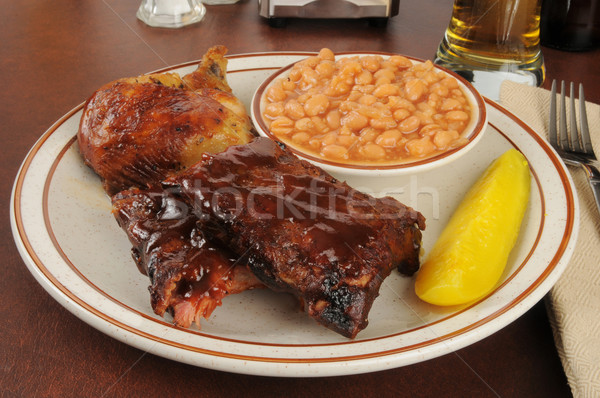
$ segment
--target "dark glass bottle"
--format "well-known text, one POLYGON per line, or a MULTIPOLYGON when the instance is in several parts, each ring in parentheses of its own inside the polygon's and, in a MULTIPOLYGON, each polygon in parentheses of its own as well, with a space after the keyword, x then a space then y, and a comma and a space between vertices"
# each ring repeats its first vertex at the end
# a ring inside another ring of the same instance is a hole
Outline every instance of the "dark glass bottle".
POLYGON ((540 37, 542 45, 568 51, 583 51, 595 48, 600 47, 600 0, 543 0, 541 12, 540 37))

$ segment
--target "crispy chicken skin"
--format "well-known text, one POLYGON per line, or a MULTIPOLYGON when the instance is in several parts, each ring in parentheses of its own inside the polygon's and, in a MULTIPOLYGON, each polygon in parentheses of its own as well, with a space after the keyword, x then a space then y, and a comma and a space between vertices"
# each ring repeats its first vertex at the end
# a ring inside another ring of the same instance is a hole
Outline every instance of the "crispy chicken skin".
POLYGON ((313 165, 298 158, 278 144, 266 138, 258 138, 249 144, 231 147, 216 155, 205 154, 199 163, 165 181, 164 187, 178 189, 194 209, 204 231, 227 246, 238 255, 247 256, 250 269, 265 285, 274 290, 292 293, 302 301, 309 315, 325 326, 351 339, 367 326, 369 311, 383 281, 395 267, 409 276, 418 270, 421 232, 426 222, 421 214, 391 198, 376 199, 354 190, 313 165))
POLYGON ((204 152, 222 152, 227 146, 248 143, 253 137, 253 128, 243 105, 232 93, 226 79, 226 68, 225 47, 218 46, 209 50, 196 70, 182 78, 172 73, 157 74, 121 79, 106 85, 94 93, 85 105, 78 132, 79 149, 85 161, 103 180, 104 188, 110 195, 132 187, 148 187, 162 180, 173 173, 186 168, 195 163, 204 152))
POLYGON ((174 323, 183 327, 189 327, 194 321, 199 329, 202 316, 207 319, 225 296, 249 289, 263 286, 240 258, 228 250, 207 240, 197 226, 195 217, 184 202, 176 196, 159 188, 146 190, 133 189, 120 192, 112 198, 113 214, 133 245, 132 255, 140 271, 150 277, 151 283, 149 287, 152 307, 155 313, 162 316, 167 311, 173 315, 174 323))

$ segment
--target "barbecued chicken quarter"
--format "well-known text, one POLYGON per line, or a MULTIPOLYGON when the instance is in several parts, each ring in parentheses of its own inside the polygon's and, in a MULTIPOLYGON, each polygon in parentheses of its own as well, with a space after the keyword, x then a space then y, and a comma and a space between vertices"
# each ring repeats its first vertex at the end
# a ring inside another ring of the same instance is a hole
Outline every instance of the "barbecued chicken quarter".
POLYGON ((389 197, 377 199, 355 190, 310 163, 299 159, 281 145, 266 138, 258 138, 249 144, 231 147, 219 154, 205 154, 199 163, 165 181, 164 187, 180 190, 194 210, 204 232, 226 245, 238 255, 247 256, 250 269, 270 289, 291 293, 300 299, 309 315, 325 326, 352 339, 368 324, 368 314, 384 280, 394 268, 409 276, 418 270, 421 232, 425 227, 425 219, 420 213, 389 197))
POLYGON ((197 227, 196 218, 182 200, 175 195, 159 188, 147 190, 134 189, 120 192, 113 197, 113 214, 133 245, 132 255, 140 271, 151 278, 150 292, 152 308, 156 314, 163 316, 166 310, 173 315, 174 323, 183 327, 189 327, 194 321, 199 329, 202 316, 207 319, 225 296, 250 289, 264 286, 249 270, 244 260, 227 249, 208 241, 197 227))
POLYGON ((105 190, 111 195, 132 187, 148 187, 162 180, 171 174, 194 164, 204 152, 217 153, 230 146, 249 142, 254 136, 253 128, 244 106, 232 93, 226 79, 226 48, 217 45, 207 52, 196 70, 182 78, 173 73, 154 74, 137 77, 120 79, 104 86, 94 93, 85 105, 78 132, 78 145, 85 162, 102 178, 105 190))

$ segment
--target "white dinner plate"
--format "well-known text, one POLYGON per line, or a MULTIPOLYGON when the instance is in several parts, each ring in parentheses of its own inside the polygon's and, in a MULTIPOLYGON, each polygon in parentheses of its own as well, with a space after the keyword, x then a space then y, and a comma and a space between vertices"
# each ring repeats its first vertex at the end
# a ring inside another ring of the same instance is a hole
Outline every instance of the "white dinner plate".
MULTIPOLYGON (((128 239, 111 214, 110 201, 101 188, 100 179, 81 161, 75 137, 82 110, 82 104, 69 112, 44 133, 25 159, 14 183, 11 205, 11 222, 15 240, 26 265, 40 284, 65 308, 90 325, 125 343, 151 353, 198 366, 240 373, 276 376, 323 376, 362 373, 406 365, 449 353, 490 335, 522 315, 547 293, 567 265, 575 244, 578 227, 578 209, 575 190, 564 164, 542 138, 516 117, 495 103, 486 101, 490 123, 479 143, 470 152, 447 167, 399 179, 384 192, 421 211, 428 220, 423 242, 426 251, 430 248, 464 193, 491 161, 512 146, 523 152, 529 162, 533 176, 530 202, 518 241, 499 285, 484 298, 467 306, 447 308, 434 307, 418 300, 413 291, 414 279, 400 276, 396 271, 386 279, 370 313, 369 326, 351 341, 318 325, 298 309, 293 298, 266 290, 254 290, 226 297, 200 331, 195 327, 185 329, 173 326, 169 317, 161 318, 153 313, 147 288, 149 278, 139 273, 131 257, 128 239)), ((308 55, 296 52, 230 55, 228 79, 236 95, 248 106, 256 88, 272 71, 308 55)), ((195 69, 196 61, 165 69, 183 74, 195 69)))

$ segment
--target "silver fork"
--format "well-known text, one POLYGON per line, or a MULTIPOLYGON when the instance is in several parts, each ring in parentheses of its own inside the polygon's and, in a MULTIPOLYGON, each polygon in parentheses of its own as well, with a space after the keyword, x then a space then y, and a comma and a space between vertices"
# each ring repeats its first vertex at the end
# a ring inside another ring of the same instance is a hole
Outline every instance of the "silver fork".
POLYGON ((597 160, 593 150, 588 126, 583 87, 582 83, 579 86, 579 102, 580 108, 579 115, 580 129, 577 128, 574 93, 574 85, 572 81, 570 84, 570 107, 571 111, 570 120, 570 135, 567 130, 566 102, 565 97, 565 82, 561 81, 560 114, 559 130, 557 135, 556 122, 556 81, 553 80, 551 90, 550 116, 549 123, 549 141, 562 159, 568 164, 582 167, 586 171, 589 183, 594 195, 598 210, 600 213, 600 172, 598 171, 600 164, 597 160))

